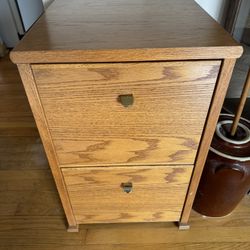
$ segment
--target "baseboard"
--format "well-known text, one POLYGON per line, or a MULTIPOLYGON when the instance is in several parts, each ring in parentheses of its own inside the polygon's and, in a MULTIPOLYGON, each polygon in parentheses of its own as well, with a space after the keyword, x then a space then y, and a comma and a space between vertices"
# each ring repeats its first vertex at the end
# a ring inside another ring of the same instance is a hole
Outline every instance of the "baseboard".
POLYGON ((7 53, 8 51, 4 44, 0 43, 0 57, 4 57, 7 53))

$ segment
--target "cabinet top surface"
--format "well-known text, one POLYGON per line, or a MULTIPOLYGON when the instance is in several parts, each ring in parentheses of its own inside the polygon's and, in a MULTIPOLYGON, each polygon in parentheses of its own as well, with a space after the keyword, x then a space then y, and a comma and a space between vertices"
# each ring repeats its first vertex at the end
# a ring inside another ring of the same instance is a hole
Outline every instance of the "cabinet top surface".
POLYGON ((13 61, 17 63, 60 62, 126 61, 147 60, 199 59, 224 58, 235 58, 241 56, 242 48, 231 37, 228 33, 207 14, 192 0, 70 0, 55 0, 54 2, 35 24, 13 51, 11 55, 13 61))

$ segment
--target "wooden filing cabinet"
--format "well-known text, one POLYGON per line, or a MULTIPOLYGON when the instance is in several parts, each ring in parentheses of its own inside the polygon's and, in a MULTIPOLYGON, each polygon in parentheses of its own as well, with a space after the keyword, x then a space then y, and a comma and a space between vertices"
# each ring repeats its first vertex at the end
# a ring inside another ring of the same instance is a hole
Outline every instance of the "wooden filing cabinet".
POLYGON ((77 231, 79 224, 91 223, 179 221, 181 228, 187 225, 195 194, 236 58, 241 55, 242 49, 226 32, 191 0, 158 0, 150 2, 145 0, 76 0, 70 1, 56 0, 11 53, 11 58, 18 66, 31 107, 39 130, 69 225, 69 231, 77 231))

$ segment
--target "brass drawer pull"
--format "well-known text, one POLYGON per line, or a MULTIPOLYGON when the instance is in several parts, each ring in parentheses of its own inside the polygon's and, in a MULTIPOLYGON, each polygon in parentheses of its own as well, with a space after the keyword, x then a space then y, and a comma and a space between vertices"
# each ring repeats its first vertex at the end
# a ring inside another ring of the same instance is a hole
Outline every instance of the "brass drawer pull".
POLYGON ((129 193, 133 192, 132 191, 133 185, 131 182, 126 182, 128 183, 122 183, 121 186, 124 192, 129 193))
POLYGON ((119 95, 118 98, 118 102, 119 102, 125 107, 127 107, 133 105, 134 101, 134 99, 133 94, 126 94, 124 95, 119 95))

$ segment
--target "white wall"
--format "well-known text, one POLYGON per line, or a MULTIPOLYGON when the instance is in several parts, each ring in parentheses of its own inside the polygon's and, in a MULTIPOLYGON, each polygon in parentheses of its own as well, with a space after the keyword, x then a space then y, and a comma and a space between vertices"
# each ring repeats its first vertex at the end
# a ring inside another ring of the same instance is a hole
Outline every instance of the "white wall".
POLYGON ((228 4, 228 0, 195 0, 204 10, 218 22, 222 24, 223 24, 225 16, 225 12, 227 4, 228 4))

